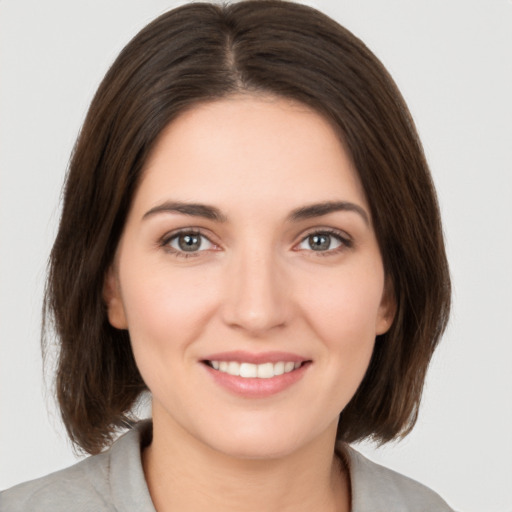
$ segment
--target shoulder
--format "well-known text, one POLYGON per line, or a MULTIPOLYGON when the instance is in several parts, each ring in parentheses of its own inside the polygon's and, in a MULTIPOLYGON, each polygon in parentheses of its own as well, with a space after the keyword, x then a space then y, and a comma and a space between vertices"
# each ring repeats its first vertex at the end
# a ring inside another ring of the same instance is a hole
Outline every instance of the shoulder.
POLYGON ((352 448, 347 446, 338 447, 349 468, 352 491, 352 506, 353 512, 387 512, 391 510, 395 512, 453 512, 446 502, 436 493, 424 485, 412 479, 371 461, 352 448))
POLYGON ((102 454, 88 458, 68 468, 29 482, 22 483, 0 494, 0 510, 7 512, 19 512, 29 510, 36 512, 58 512, 66 510, 85 510, 87 506, 99 511, 111 510, 104 499, 108 494, 109 452, 102 454))
POLYGON ((108 512, 129 510, 134 506, 133 510, 144 512, 154 512, 144 478, 140 456, 141 446, 141 437, 144 433, 146 426, 142 423, 114 443, 108 451, 88 458, 68 468, 51 474, 42 478, 21 484, 0 493, 0 511, 5 512, 58 512, 83 511, 108 512))

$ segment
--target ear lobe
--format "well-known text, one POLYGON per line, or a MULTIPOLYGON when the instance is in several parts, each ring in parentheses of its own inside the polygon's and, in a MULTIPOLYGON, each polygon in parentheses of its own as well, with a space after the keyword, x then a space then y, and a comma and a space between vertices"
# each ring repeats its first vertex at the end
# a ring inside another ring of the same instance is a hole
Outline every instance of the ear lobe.
POLYGON ((103 299, 106 306, 108 319, 112 326, 118 329, 127 329, 127 324, 125 312, 120 292, 118 279, 113 267, 112 265, 107 272, 105 277, 103 289, 103 299))
POLYGON ((394 320, 396 314, 397 306, 394 291, 392 286, 388 279, 386 279, 386 283, 378 314, 376 325, 376 335, 385 334, 390 328, 394 320))

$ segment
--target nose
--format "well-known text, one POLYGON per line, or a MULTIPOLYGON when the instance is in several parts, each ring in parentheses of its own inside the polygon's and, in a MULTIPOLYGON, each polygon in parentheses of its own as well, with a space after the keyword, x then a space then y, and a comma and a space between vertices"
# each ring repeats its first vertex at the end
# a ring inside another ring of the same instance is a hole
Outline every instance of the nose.
POLYGON ((264 251, 251 251, 247 250, 237 255, 233 255, 227 272, 226 285, 226 294, 222 309, 223 321, 232 328, 243 330, 247 334, 254 337, 259 337, 275 329, 284 327, 289 321, 291 312, 291 303, 285 273, 275 257, 270 250, 264 251))

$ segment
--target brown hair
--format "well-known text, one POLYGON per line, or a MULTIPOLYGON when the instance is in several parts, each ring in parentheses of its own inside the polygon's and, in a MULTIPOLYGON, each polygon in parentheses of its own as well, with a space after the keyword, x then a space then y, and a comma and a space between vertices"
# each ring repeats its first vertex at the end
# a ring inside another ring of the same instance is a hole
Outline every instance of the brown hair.
POLYGON ((164 14, 145 28, 128 44, 111 67, 95 95, 70 161, 59 230, 51 255, 45 303, 46 327, 52 324, 60 341, 56 386, 62 416, 71 440, 89 453, 96 453, 111 442, 115 430, 130 421, 131 409, 145 387, 133 357, 128 332, 115 329, 108 322, 102 295, 105 274, 111 263, 146 159, 160 133, 177 115, 199 103, 242 92, 269 93, 305 103, 326 117, 338 130, 355 163, 369 203, 386 273, 395 295, 397 310, 391 330, 378 338, 370 364, 358 391, 341 414, 338 431, 339 440, 352 441, 370 437, 382 443, 408 433, 415 423, 427 367, 448 319, 450 299, 450 282, 435 191, 414 124, 400 94, 384 67, 359 39, 325 15, 309 7, 277 0, 255 0, 220 6, 204 3, 187 4, 164 14))

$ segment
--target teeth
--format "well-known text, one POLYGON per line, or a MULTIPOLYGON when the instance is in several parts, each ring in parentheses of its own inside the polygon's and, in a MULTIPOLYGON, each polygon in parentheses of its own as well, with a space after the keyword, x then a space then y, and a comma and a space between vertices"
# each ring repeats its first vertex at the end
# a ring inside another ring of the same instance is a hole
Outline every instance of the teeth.
POLYGON ((284 365, 284 372, 286 373, 292 371, 295 367, 295 363, 291 362, 286 362, 284 365))
POLYGON ((228 361, 227 373, 231 374, 232 375, 240 375, 240 363, 234 361, 230 361, 229 363, 228 361))
POLYGON ((239 366, 239 374, 241 377, 248 378, 254 378, 258 376, 258 369, 257 365, 248 363, 241 363, 239 366))
POLYGON ((257 377, 260 378, 270 378, 274 376, 274 365, 271 363, 264 363, 266 364, 261 364, 256 366, 257 373, 257 377))
POLYGON ((241 363, 234 361, 210 361, 211 366, 216 370, 235 376, 239 376, 245 378, 259 378, 264 379, 288 373, 300 367, 301 363, 288 362, 282 361, 275 363, 251 364, 253 363, 241 363))
POLYGON ((279 363, 275 363, 273 366, 274 375, 282 375, 285 371, 285 363, 283 362, 277 362, 279 363))

